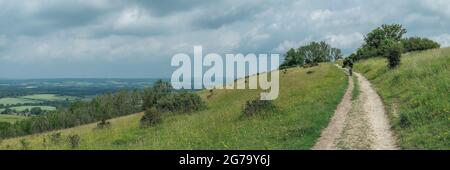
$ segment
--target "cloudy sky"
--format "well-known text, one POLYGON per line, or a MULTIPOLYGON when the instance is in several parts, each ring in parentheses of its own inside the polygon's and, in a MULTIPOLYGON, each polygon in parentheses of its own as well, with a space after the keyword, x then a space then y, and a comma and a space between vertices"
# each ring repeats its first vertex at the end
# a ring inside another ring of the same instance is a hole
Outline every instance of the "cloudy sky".
POLYGON ((204 52, 229 53, 284 53, 289 47, 296 47, 311 41, 325 40, 334 46, 342 49, 347 54, 353 52, 361 43, 365 34, 374 28, 384 23, 401 23, 409 30, 407 36, 421 36, 433 39, 445 46, 450 46, 450 1, 444 0, 301 0, 292 1, 288 0, 235 0, 223 1, 201 0, 32 0, 0 0, 0 78, 41 78, 74 77, 86 78, 97 77, 169 77, 174 69, 170 65, 171 56, 181 52, 192 53, 194 45, 203 45, 204 52))

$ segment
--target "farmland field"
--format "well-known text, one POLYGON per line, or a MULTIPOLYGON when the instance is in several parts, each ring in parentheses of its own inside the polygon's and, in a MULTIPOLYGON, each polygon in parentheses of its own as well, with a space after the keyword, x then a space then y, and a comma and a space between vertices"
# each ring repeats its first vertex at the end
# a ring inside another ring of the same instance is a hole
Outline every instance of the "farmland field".
POLYGON ((0 104, 7 105, 25 104, 32 103, 40 103, 41 101, 34 100, 22 98, 17 98, 7 97, 5 98, 0 98, 0 104))
POLYGON ((0 122, 4 122, 13 123, 20 120, 26 119, 26 117, 24 116, 8 115, 1 115, 0 113, 0 122))
POLYGON ((78 97, 70 96, 61 96, 53 94, 32 94, 34 95, 21 96, 20 98, 33 100, 46 101, 62 101, 67 100, 71 101, 79 99, 78 97))
POLYGON ((29 110, 30 110, 35 107, 38 107, 42 109, 43 110, 47 110, 52 111, 56 110, 56 107, 50 106, 20 106, 16 107, 11 107, 10 109, 14 110, 18 112, 20 112, 28 109, 29 110))

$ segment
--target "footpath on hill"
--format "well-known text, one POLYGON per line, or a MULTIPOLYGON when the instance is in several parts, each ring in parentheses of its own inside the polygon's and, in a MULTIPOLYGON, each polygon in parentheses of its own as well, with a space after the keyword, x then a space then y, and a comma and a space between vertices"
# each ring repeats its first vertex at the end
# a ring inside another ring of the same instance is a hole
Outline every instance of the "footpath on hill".
POLYGON ((358 98, 352 101, 352 93, 354 88, 354 83, 352 77, 349 77, 349 85, 328 126, 323 131, 320 137, 312 149, 317 150, 337 150, 341 149, 350 150, 354 149, 375 150, 393 150, 398 149, 394 135, 390 128, 389 122, 381 99, 367 79, 359 73, 354 73, 358 82, 360 92, 358 98))

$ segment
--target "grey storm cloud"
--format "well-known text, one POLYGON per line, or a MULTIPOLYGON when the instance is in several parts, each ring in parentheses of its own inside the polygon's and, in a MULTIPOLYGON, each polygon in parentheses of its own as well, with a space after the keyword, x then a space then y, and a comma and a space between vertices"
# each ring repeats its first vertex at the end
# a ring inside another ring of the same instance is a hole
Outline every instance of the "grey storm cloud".
POLYGON ((448 31, 450 24, 450 0, 399 0, 395 1, 381 0, 366 1, 354 0, 331 1, 327 0, 225 0, 221 1, 201 0, 32 0, 28 1, 0 0, 0 77, 60 77, 64 75, 76 77, 79 70, 84 70, 80 77, 124 76, 128 75, 154 77, 169 76, 171 72, 170 59, 174 54, 182 52, 191 53, 194 45, 203 45, 205 51, 220 53, 284 53, 287 49, 314 41, 324 40, 350 54, 361 44, 365 34, 381 24, 398 23, 403 24, 408 30, 407 36, 422 36, 431 38, 446 46, 450 46, 450 35, 448 31), (134 63, 138 69, 129 69, 134 63), (42 68, 46 68, 47 72, 39 72, 42 68))

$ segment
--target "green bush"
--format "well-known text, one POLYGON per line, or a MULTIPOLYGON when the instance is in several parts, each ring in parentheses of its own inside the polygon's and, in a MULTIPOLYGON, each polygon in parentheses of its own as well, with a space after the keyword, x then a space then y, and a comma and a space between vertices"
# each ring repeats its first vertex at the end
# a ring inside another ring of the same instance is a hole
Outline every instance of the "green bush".
POLYGON ((54 133, 50 135, 50 141, 55 144, 59 143, 61 140, 61 132, 56 132, 58 133, 54 133))
POLYGON ((159 112, 154 108, 149 108, 151 109, 146 110, 143 117, 141 118, 140 123, 142 127, 145 127, 152 126, 162 121, 162 114, 159 112))
POLYGON ((97 122, 97 128, 100 129, 106 128, 110 127, 111 123, 110 122, 105 120, 106 119, 102 119, 98 124, 97 122))
POLYGON ((243 112, 244 116, 249 117, 255 116, 256 115, 260 115, 266 112, 273 111, 274 108, 275 110, 275 106, 272 101, 268 100, 263 100, 255 99, 257 100, 253 100, 247 101, 243 109, 243 112))
POLYGON ((29 148, 30 142, 25 139, 21 139, 20 141, 21 149, 24 150, 28 150, 29 148))
POLYGON ((200 110, 201 109, 205 106, 205 104, 199 95, 195 93, 189 92, 183 92, 179 93, 172 93, 163 97, 156 103, 155 107, 158 112, 170 112, 183 113, 187 113, 200 110))
POLYGON ((80 136, 75 134, 73 135, 69 135, 67 139, 68 139, 69 144, 72 149, 74 149, 78 147, 80 143, 80 136))
POLYGON ((142 96, 142 100, 143 102, 142 107, 144 110, 148 109, 152 107, 156 104, 158 100, 167 95, 173 90, 171 84, 168 82, 164 82, 161 80, 157 80, 159 81, 156 81, 152 88, 146 89, 144 91, 142 96))
POLYGON ((437 48, 440 48, 440 44, 436 42, 426 38, 414 37, 409 37, 411 38, 406 38, 401 40, 401 42, 404 48, 404 52, 408 52, 415 51, 425 50, 437 48))
POLYGON ((395 68, 400 64, 400 60, 403 49, 402 44, 394 41, 392 40, 385 40, 383 43, 382 47, 383 53, 384 56, 387 57, 388 61, 388 67, 391 69, 395 68))

